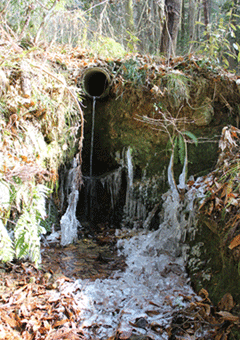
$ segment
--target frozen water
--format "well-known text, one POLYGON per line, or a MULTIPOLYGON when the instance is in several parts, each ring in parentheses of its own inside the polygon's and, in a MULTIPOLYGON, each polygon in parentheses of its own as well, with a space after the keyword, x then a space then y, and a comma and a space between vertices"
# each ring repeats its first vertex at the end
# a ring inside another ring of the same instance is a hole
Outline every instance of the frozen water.
MULTIPOLYGON (((107 279, 98 279, 94 281, 78 279, 71 283, 63 281, 59 286, 60 294, 68 295, 74 298, 80 311, 79 323, 89 339, 105 339, 116 336, 117 331, 124 332, 128 338, 134 330, 135 334, 144 334, 156 340, 168 339, 167 328, 171 324, 173 312, 187 306, 190 302, 188 297, 191 296, 193 301, 198 299, 189 284, 189 280, 184 268, 186 252, 184 242, 186 234, 190 229, 194 230, 195 214, 194 201, 203 199, 205 183, 203 179, 199 179, 186 193, 184 201, 180 199, 177 186, 173 177, 172 166, 173 159, 171 158, 168 170, 169 191, 162 196, 163 202, 162 222, 157 231, 150 231, 146 229, 136 230, 123 229, 115 231, 119 240, 117 244, 119 255, 124 255, 127 267, 124 272, 115 272, 107 279), (146 328, 132 326, 140 316, 146 321, 146 328), (156 325, 162 332, 157 332, 150 328, 150 324, 156 325)), ((126 161, 120 168, 101 179, 102 184, 108 186, 112 201, 112 206, 114 206, 118 196, 121 185, 122 172, 123 168, 127 169, 127 187, 125 213, 129 217, 144 215, 144 206, 133 197, 133 165, 130 147, 126 153, 126 161)), ((69 200, 72 199, 72 205, 69 201, 69 209, 62 223, 73 226, 70 233, 74 238, 75 222, 75 213, 77 198, 77 192, 72 185, 69 200)), ((184 176, 185 168, 180 183, 180 187, 186 186, 184 176)), ((68 231, 66 226, 62 238, 67 239, 68 231)), ((71 175, 73 179, 69 182, 74 181, 74 170, 71 175)))
MULTIPOLYGON (((149 324, 153 322, 157 323, 159 327, 169 325, 173 311, 187 305, 182 296, 195 295, 187 282, 187 278, 184 269, 183 259, 180 257, 176 258, 165 250, 161 248, 161 234, 159 231, 151 232, 143 231, 130 239, 120 240, 118 244, 119 252, 126 256, 127 268, 125 272, 117 272, 111 278, 103 280, 97 280, 94 282, 78 280, 73 283, 66 283, 62 285, 61 290, 64 295, 67 292, 76 292, 75 297, 81 311, 81 316, 79 321, 83 329, 88 328, 88 334, 99 339, 105 339, 115 334, 118 329, 126 331, 132 329, 130 322, 134 323, 137 318, 144 317, 149 324), (149 316, 148 311, 155 311, 155 315, 149 316), (165 276, 166 269, 170 272, 165 276)), ((138 329, 139 334, 154 333, 154 339, 168 339, 167 333, 159 334, 141 329, 138 329)))
MULTIPOLYGON (((195 202, 201 203, 205 197, 204 193, 206 188, 213 180, 213 174, 204 179, 200 177, 189 187, 185 184, 186 165, 185 163, 177 186, 173 176, 173 157, 171 157, 168 172, 169 191, 162 196, 163 202, 162 222, 157 231, 120 229, 115 232, 119 240, 117 245, 119 253, 125 256, 127 266, 124 272, 115 272, 107 279, 91 281, 79 279, 71 283, 63 281, 59 286, 59 294, 68 295, 74 298, 80 311, 79 323, 89 339, 105 340, 111 337, 116 339, 118 330, 123 332, 125 338, 129 338, 132 334, 143 334, 154 340, 168 339, 167 328, 171 323, 174 312, 189 305, 193 301, 199 300, 191 288, 184 266, 186 253, 186 249, 184 244, 186 233, 194 233, 196 220, 195 211, 195 202), (133 326, 138 318, 143 318, 147 324, 143 327, 133 326), (179 197, 178 189, 186 189, 184 200, 179 197), (155 325, 161 329, 160 333, 147 325, 155 325)), ((128 176, 126 203, 126 209, 129 215, 137 209, 132 196, 133 184, 133 164, 130 149, 126 153, 128 176)), ((207 336, 204 329, 200 329, 193 335, 197 340, 207 336)), ((116 195, 116 188, 111 190, 116 195)))
POLYGON ((129 147, 126 154, 127 159, 127 163, 128 177, 128 183, 130 188, 134 187, 133 186, 133 166, 131 152, 131 148, 129 147))
POLYGON ((127 178, 127 182, 126 199, 124 209, 124 215, 123 224, 125 224, 129 223, 134 225, 134 219, 137 226, 139 222, 139 220, 143 221, 146 219, 147 211, 145 206, 140 200, 135 198, 133 194, 133 188, 134 190, 133 182, 134 176, 132 154, 132 152, 130 146, 127 150, 126 154, 126 158, 127 178))
POLYGON ((77 220, 76 215, 76 210, 78 199, 78 194, 79 196, 78 190, 73 190, 75 191, 72 191, 68 198, 68 207, 65 213, 62 217, 60 221, 61 229, 61 245, 64 246, 68 245, 77 240, 77 230, 79 226, 80 228, 80 222, 77 220))
POLYGON ((69 172, 68 176, 67 185, 67 191, 71 193, 69 194, 68 199, 68 205, 67 209, 65 213, 61 218, 60 222, 61 228, 61 246, 65 246, 77 240, 77 230, 79 226, 80 228, 80 222, 77 220, 76 215, 76 211, 79 193, 77 188, 76 181, 78 173, 77 162, 75 158, 73 161, 72 168, 69 172))
POLYGON ((102 178, 101 177, 101 182, 104 187, 106 186, 110 194, 111 200, 111 205, 113 210, 115 206, 118 198, 122 183, 122 167, 119 167, 118 169, 108 174, 102 178))
MULTIPOLYGON (((92 281, 79 279, 72 283, 63 283, 60 287, 60 293, 74 296, 80 311, 79 323, 89 338, 105 339, 116 335, 117 330, 122 331, 130 336, 133 329, 130 323, 135 323, 137 318, 143 317, 149 325, 153 323, 163 330, 159 333, 146 326, 146 329, 134 327, 136 334, 144 334, 156 340, 161 339, 169 339, 166 329, 171 323, 173 312, 185 307, 190 303, 184 296, 192 296, 192 302, 197 298, 190 285, 184 266, 184 248, 182 240, 189 221, 185 216, 185 212, 189 213, 188 208, 193 209, 190 203, 182 203, 176 193, 169 190, 164 196, 164 221, 157 231, 140 230, 132 237, 133 230, 123 229, 116 231, 119 239, 117 246, 119 253, 125 256, 127 266, 125 272, 116 272, 108 279, 92 281)), ((194 200, 193 188, 189 198, 194 200)), ((196 186, 194 191, 198 190, 196 186)))

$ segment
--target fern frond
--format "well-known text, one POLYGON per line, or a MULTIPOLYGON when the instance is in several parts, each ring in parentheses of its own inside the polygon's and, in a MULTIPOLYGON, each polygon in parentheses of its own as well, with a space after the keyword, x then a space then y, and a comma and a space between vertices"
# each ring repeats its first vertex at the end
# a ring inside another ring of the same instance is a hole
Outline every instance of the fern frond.
POLYGON ((49 189, 42 185, 36 185, 38 186, 29 187, 27 192, 25 193, 28 198, 28 205, 25 205, 22 211, 22 214, 18 220, 14 230, 15 238, 15 249, 17 258, 24 258, 29 257, 36 265, 40 263, 40 235, 46 232, 44 228, 40 225, 41 221, 45 218, 46 214, 45 209, 45 199, 49 189))

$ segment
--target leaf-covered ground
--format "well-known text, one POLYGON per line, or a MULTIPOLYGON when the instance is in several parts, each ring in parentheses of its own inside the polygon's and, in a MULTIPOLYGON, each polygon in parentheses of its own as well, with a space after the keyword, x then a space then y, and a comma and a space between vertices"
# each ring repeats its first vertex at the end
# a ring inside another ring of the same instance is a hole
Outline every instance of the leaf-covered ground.
MULTIPOLYGON (((13 265, 1 266, 0 279, 0 317, 1 321, 0 330, 0 339, 8 340, 28 340, 47 339, 51 340, 74 339, 89 339, 87 328, 82 327, 82 325, 78 303, 75 299, 74 294, 64 292, 61 288, 65 282, 70 282, 73 280, 60 273, 55 273, 45 270, 38 270, 32 265, 28 263, 21 263, 13 265)), ((221 303, 222 309, 213 306, 209 298, 206 290, 202 290, 199 294, 199 302, 191 303, 188 308, 180 309, 172 315, 173 319, 170 327, 166 328, 170 339, 200 339, 197 335, 199 330, 201 334, 206 334, 206 337, 201 337, 201 339, 227 339, 230 332, 233 326, 239 325, 239 317, 234 315, 230 311, 234 304, 231 295, 225 296, 221 303)), ((154 340, 154 337, 139 335, 135 335, 135 330, 139 328, 148 330, 149 329, 159 335, 164 329, 156 323, 148 324, 146 318, 138 318, 131 324, 132 332, 125 332, 121 329, 116 331, 116 335, 107 340, 125 340, 129 339, 142 340, 146 339, 154 340)), ((161 314, 161 307, 152 301, 152 310, 148 311, 149 315, 156 315, 161 314)), ((183 299, 187 301, 191 300, 191 296, 182 296, 183 299)), ((165 303, 171 305, 171 299, 165 303)))
MULTIPOLYGON (((89 238, 83 237, 77 244, 62 248, 55 243, 42 249, 43 262, 42 269, 38 269, 33 265, 27 262, 20 262, 13 264, 0 264, 0 339, 9 340, 39 340, 47 339, 51 340, 74 339, 84 340, 97 338, 89 337, 88 330, 81 318, 81 310, 74 291, 64 290, 64 284, 74 282, 75 278, 94 280, 108 277, 116 270, 124 270, 125 266, 124 259, 116 255, 115 246, 117 239, 113 232, 103 230, 89 238)), ((129 325, 131 330, 126 332, 119 326, 115 335, 107 340, 154 340, 154 336, 136 335, 136 330, 141 329, 148 333, 160 335, 163 331, 167 331, 169 339, 212 339, 216 340, 229 338, 233 328, 240 330, 240 321, 238 316, 231 312, 235 306, 235 302, 230 294, 225 294, 217 306, 213 305, 206 290, 201 288, 198 301, 192 300, 192 296, 181 295, 182 300, 188 302, 188 307, 179 307, 178 311, 173 313, 171 325, 165 329, 156 322, 150 323, 142 316, 129 325)), ((150 308, 147 312, 148 316, 162 314, 162 307, 153 301, 149 301, 150 308)), ((171 271, 177 270, 170 264, 162 275, 171 275, 171 271)), ((165 305, 171 306, 172 300, 166 296, 165 305)))

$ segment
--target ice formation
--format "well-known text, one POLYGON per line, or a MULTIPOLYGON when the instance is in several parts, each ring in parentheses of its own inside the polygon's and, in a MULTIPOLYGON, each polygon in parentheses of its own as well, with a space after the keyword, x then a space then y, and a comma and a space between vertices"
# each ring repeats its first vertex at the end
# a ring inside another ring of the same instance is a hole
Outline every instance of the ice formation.
POLYGON ((118 169, 108 174, 102 178, 101 177, 101 182, 104 187, 107 187, 109 193, 111 198, 111 206, 113 210, 115 206, 118 198, 122 183, 122 173, 123 169, 124 168, 120 167, 118 169))
POLYGON ((74 158, 71 170, 69 172, 67 182, 67 192, 69 193, 68 200, 68 205, 67 209, 65 213, 61 218, 60 222, 61 228, 61 246, 65 246, 77 240, 77 230, 79 226, 80 228, 80 222, 77 220, 76 215, 76 210, 78 199, 79 194, 78 189, 76 183, 77 175, 77 160, 75 159, 74 158))
POLYGON ((140 220, 143 221, 145 220, 147 213, 145 205, 138 199, 135 198, 133 194, 134 187, 133 185, 134 173, 133 168, 133 164, 131 148, 130 147, 127 149, 126 156, 127 181, 126 198, 124 209, 124 212, 123 225, 129 223, 134 225, 134 224, 138 225, 140 220))
POLYGON ((157 231, 142 230, 140 231, 134 230, 136 234, 130 237, 134 232, 133 230, 122 229, 117 231, 118 239, 118 252, 126 257, 127 269, 123 272, 116 272, 108 279, 98 279, 94 282, 87 280, 78 279, 72 283, 62 283, 59 294, 73 296, 81 312, 79 322, 87 337, 101 340, 116 336, 118 330, 130 338, 131 333, 136 334, 142 334, 156 340, 168 339, 166 328, 170 325, 173 313, 189 304, 189 295, 193 301, 198 299, 190 286, 184 266, 184 238, 187 229, 194 219, 194 211, 193 200, 197 197, 201 197, 201 186, 197 185, 192 187, 183 203, 176 194, 175 188, 169 190, 163 197, 164 201, 163 208, 163 221, 157 231), (132 327, 138 318, 144 318, 146 327, 132 327), (124 232, 128 237, 121 238, 124 232), (157 327, 149 327, 150 324, 157 327), (156 332, 154 329, 162 330, 156 332))

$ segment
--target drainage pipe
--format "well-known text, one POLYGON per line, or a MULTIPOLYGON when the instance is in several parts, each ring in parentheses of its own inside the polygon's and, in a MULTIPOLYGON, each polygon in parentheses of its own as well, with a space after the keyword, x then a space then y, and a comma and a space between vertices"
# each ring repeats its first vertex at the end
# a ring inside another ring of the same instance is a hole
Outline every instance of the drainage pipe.
POLYGON ((111 81, 109 73, 104 69, 99 67, 93 67, 85 70, 82 77, 82 83, 83 89, 86 95, 91 98, 102 98, 106 97, 109 93, 110 85, 110 81, 111 81))

